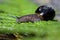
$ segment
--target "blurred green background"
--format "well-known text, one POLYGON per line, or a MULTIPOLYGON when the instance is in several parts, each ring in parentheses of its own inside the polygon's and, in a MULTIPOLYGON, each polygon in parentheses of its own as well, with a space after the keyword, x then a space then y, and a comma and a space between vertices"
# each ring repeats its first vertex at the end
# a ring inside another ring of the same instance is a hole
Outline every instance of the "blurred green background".
POLYGON ((0 11, 3 10, 4 12, 5 13, 0 13, 0 33, 17 33, 15 32, 20 33, 27 33, 28 34, 33 33, 37 36, 33 37, 23 37, 23 39, 21 40, 60 40, 60 22, 56 21, 46 21, 48 22, 44 21, 36 22, 34 24, 29 22, 30 23, 22 23, 20 24, 16 23, 16 18, 10 17, 11 16, 19 16, 19 17, 24 15, 31 14, 35 13, 35 11, 38 6, 38 5, 30 0, 0 0, 0 11), (9 17, 9 15, 10 15, 10 16, 9 17))

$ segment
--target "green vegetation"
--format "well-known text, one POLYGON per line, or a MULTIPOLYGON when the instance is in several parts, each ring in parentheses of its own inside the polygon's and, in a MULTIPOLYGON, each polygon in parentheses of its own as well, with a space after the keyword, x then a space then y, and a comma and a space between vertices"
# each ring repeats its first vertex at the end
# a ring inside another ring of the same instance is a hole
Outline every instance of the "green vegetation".
POLYGON ((15 23, 7 23, 9 24, 6 23, 2 24, 1 22, 0 27, 0 32, 2 33, 17 33, 15 32, 20 33, 24 34, 23 33, 27 34, 31 34, 31 33, 35 34, 35 38, 34 36, 30 37, 29 36, 27 37, 23 37, 24 40, 41 40, 39 39, 44 40, 42 39, 47 40, 57 40, 58 39, 59 40, 60 38, 59 39, 60 35, 60 23, 59 25, 60 22, 55 22, 51 21, 45 22, 46 21, 42 21, 40 22, 35 22, 34 24, 29 22, 30 23, 23 23, 19 24, 15 23), (2 31, 3 31, 4 32, 2 32, 2 31))
POLYGON ((33 3, 28 0, 20 0, 22 1, 18 0, 5 0, 7 1, 2 1, 4 2, 0 3, 0 10, 3 10, 4 12, 5 13, 0 13, 0 33, 17 33, 15 32, 20 33, 24 33, 28 34, 32 33, 36 35, 35 37, 23 37, 23 40, 60 40, 60 22, 56 21, 47 21, 49 22, 43 21, 32 23, 28 22, 30 23, 22 23, 20 24, 16 23, 16 19, 12 17, 11 17, 8 15, 15 16, 20 16, 28 14, 34 13, 35 9, 37 8, 36 4, 33 3))

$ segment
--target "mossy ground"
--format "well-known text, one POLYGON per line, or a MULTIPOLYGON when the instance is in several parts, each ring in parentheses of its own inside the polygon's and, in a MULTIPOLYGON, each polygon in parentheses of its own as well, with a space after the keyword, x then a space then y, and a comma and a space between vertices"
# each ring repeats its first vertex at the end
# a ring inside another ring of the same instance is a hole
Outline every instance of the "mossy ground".
POLYGON ((30 23, 22 23, 20 24, 16 23, 16 18, 11 17, 8 15, 17 16, 21 16, 34 13, 35 9, 36 11, 37 5, 36 4, 31 2, 28 0, 5 0, 4 2, 3 0, 1 4, 0 2, 0 10, 3 10, 4 12, 5 13, 0 13, 0 33, 16 33, 16 32, 21 33, 29 33, 27 34, 32 33, 33 33, 37 36, 33 37, 23 37, 23 40, 60 40, 60 22, 56 21, 49 21, 45 22, 47 21, 43 21, 32 23, 28 22, 30 23), (3 31, 4 32, 2 32, 2 31, 3 31), (45 36, 44 37, 44 35, 45 35, 45 36), (42 36, 43 36, 43 37, 42 38, 42 36))

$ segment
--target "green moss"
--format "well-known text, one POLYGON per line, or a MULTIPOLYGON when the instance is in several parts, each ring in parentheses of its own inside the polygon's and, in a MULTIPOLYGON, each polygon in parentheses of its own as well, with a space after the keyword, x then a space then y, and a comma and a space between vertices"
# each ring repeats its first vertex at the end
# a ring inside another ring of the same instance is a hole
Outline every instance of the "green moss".
POLYGON ((30 23, 19 23, 21 24, 16 23, 16 18, 11 17, 8 15, 15 16, 20 16, 28 14, 34 13, 35 9, 37 8, 36 4, 33 3, 28 0, 7 0, 9 1, 5 1, 1 4, 0 2, 0 10, 3 10, 4 12, 5 13, 0 13, 0 33, 17 33, 15 32, 21 33, 25 33, 29 34, 32 33, 36 35, 37 36, 30 38, 32 37, 24 37, 23 40, 59 40, 60 38, 60 22, 56 21, 46 21, 48 22, 44 21, 36 22, 32 23, 28 22, 30 23))

